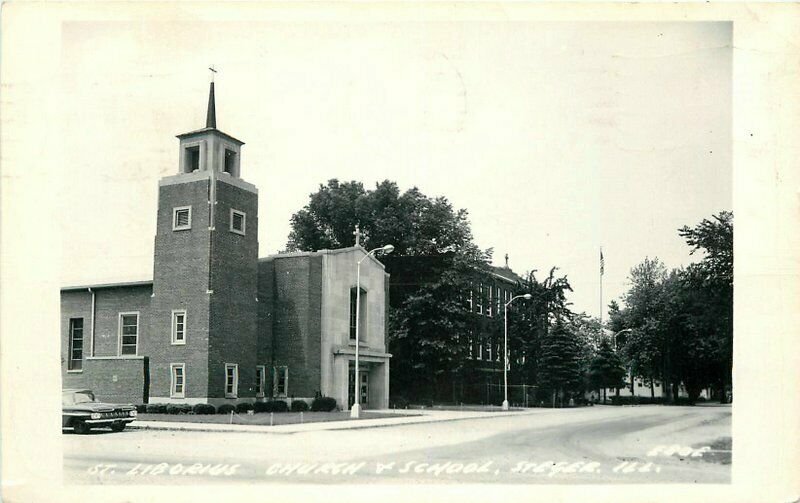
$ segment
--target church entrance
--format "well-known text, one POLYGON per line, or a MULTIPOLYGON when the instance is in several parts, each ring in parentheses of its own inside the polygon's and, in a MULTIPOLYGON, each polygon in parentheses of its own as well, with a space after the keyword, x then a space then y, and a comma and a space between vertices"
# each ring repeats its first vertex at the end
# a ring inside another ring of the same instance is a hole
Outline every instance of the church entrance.
MULTIPOLYGON (((360 403, 363 408, 367 407, 369 403, 369 375, 368 370, 362 370, 363 367, 360 364, 359 373, 359 381, 360 403)), ((355 371, 353 366, 349 369, 348 402, 348 408, 352 407, 355 402, 355 371)))

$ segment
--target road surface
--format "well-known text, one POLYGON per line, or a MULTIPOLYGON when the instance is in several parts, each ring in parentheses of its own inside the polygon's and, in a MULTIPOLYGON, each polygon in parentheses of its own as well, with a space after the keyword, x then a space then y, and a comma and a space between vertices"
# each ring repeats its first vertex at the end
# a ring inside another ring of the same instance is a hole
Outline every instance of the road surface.
POLYGON ((129 430, 119 433, 93 432, 88 435, 64 434, 64 483, 91 484, 304 483, 456 483, 460 482, 483 483, 730 483, 730 407, 595 407, 576 409, 538 409, 529 414, 511 416, 500 413, 489 418, 351 430, 303 432, 290 434, 222 432, 218 433, 144 430, 129 430))

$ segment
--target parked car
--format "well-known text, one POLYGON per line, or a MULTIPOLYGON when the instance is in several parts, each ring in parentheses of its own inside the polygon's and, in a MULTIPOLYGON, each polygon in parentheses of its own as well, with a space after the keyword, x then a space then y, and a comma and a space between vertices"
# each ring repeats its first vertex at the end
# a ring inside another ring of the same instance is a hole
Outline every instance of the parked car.
POLYGON ((108 404, 97 401, 92 391, 87 389, 64 389, 62 393, 62 428, 72 428, 77 434, 86 434, 94 427, 110 427, 112 431, 118 432, 124 430, 127 424, 135 420, 137 413, 135 406, 131 404, 108 404))

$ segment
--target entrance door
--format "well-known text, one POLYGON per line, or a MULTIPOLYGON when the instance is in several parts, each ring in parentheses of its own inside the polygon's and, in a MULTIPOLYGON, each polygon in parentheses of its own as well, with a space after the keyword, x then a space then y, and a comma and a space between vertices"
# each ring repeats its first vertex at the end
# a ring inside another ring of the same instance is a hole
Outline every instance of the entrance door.
MULTIPOLYGON (((359 370, 360 378, 360 403, 363 409, 369 404, 369 397, 368 393, 369 387, 369 382, 368 371, 359 370)), ((355 403, 354 386, 354 377, 355 371, 351 368, 349 372, 348 401, 350 408, 355 403)))

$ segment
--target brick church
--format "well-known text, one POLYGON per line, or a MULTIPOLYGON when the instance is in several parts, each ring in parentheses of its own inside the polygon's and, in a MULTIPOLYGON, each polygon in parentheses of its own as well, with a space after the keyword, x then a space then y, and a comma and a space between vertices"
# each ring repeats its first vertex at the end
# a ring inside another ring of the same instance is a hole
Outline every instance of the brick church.
POLYGON ((371 255, 360 264, 360 307, 356 311, 356 263, 368 253, 361 246, 258 257, 258 189, 241 178, 241 150, 244 143, 216 128, 214 82, 210 86, 206 127, 176 136, 179 140, 178 174, 160 179, 152 280, 61 288, 62 375, 64 388, 90 388, 104 401, 142 403, 232 403, 276 398, 309 400, 319 395, 334 397, 342 410, 354 402, 356 380, 361 402, 366 408, 387 408, 389 400, 389 357, 386 348, 389 277, 382 263, 371 255), (356 322, 359 329, 359 377, 354 370, 356 322))

